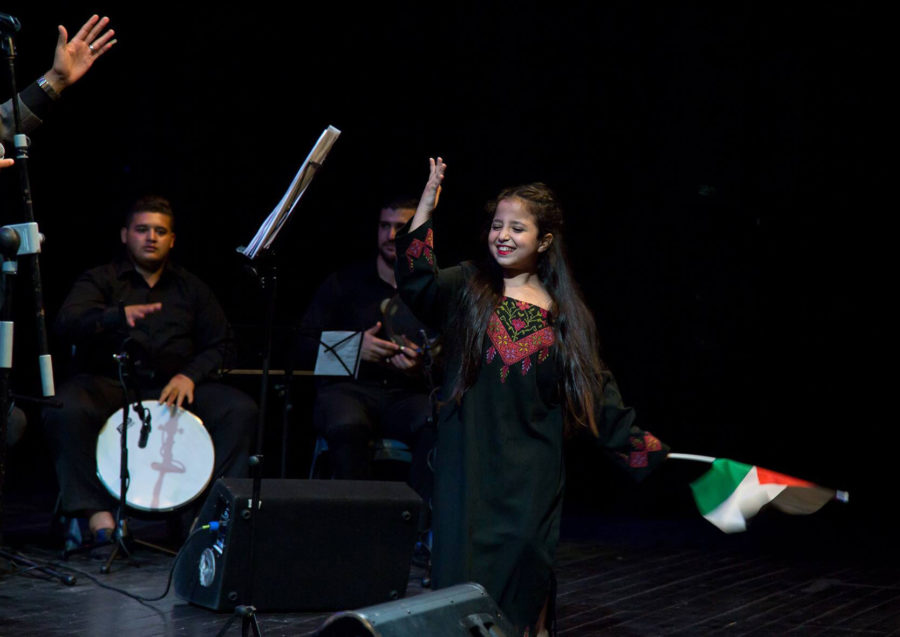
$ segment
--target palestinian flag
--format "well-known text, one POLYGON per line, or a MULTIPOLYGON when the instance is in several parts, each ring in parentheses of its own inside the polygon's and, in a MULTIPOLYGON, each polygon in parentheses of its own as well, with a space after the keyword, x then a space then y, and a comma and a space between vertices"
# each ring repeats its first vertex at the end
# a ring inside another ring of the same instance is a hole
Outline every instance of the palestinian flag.
MULTIPOLYGON (((770 504, 781 511, 791 514, 812 514, 833 499, 848 502, 848 492, 825 488, 805 480, 724 458, 707 459, 712 462, 710 470, 691 484, 695 501, 702 515, 721 530, 727 533, 745 531, 747 520, 755 515, 765 506, 770 504)), ((681 454, 670 454, 670 457, 698 460, 706 457, 688 456, 681 454)))

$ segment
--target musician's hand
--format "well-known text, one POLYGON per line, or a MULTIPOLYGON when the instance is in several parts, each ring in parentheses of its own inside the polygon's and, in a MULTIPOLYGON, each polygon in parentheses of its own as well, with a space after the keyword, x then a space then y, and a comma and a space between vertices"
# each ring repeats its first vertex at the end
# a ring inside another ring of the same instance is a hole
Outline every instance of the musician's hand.
POLYGON ((400 347, 400 351, 396 354, 388 359, 388 363, 392 366, 402 371, 408 371, 417 368, 421 363, 420 349, 416 344, 405 336, 401 336, 404 342, 400 347))
POLYGON ((161 301, 156 303, 124 306, 126 321, 129 327, 135 327, 138 320, 145 318, 149 314, 162 310, 162 305, 161 301))
POLYGON ((430 169, 429 178, 424 189, 411 224, 410 229, 414 230, 430 219, 431 213, 437 206, 441 190, 441 184, 443 180, 446 166, 441 157, 438 157, 436 161, 434 158, 429 158, 430 169))
POLYGON ((95 60, 111 48, 116 42, 113 38, 115 32, 111 29, 103 32, 109 23, 109 18, 94 15, 82 26, 73 38, 69 41, 67 30, 61 24, 58 28, 59 35, 52 68, 44 76, 48 83, 58 92, 78 81, 91 67, 95 60))
POLYGON ((0 169, 11 166, 14 164, 14 160, 10 158, 6 159, 0 159, 0 169))
POLYGON ((186 399, 188 403, 193 403, 195 384, 190 378, 183 374, 176 374, 163 389, 158 400, 159 404, 166 404, 171 407, 173 405, 180 408, 186 399))
POLYGON ((391 341, 385 340, 374 335, 382 328, 382 324, 379 320, 375 325, 364 332, 363 337, 361 356, 362 360, 370 362, 382 362, 387 360, 396 354, 400 351, 400 347, 391 341))

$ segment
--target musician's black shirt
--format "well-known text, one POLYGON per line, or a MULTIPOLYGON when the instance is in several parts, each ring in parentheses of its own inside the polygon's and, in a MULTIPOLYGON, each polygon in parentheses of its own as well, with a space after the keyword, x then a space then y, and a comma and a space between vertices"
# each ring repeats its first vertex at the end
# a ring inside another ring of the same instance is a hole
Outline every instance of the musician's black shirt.
POLYGON ((197 383, 210 377, 222 367, 231 345, 230 327, 222 309, 209 287, 199 279, 179 266, 168 262, 156 285, 151 289, 129 260, 123 258, 87 271, 78 278, 57 316, 56 333, 76 346, 75 361, 76 371, 115 377, 119 371, 113 354, 123 350, 127 351, 140 377, 154 385, 165 385, 174 374, 183 373, 197 383), (127 327, 123 306, 162 302, 162 310, 148 315, 133 328, 127 327))

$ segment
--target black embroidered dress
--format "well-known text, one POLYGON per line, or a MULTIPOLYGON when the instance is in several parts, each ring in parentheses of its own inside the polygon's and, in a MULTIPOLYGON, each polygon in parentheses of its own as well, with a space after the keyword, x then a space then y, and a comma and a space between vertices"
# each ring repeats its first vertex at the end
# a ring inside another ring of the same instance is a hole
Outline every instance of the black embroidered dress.
MULTIPOLYGON (((484 357, 478 379, 458 404, 447 403, 439 415, 433 507, 433 581, 436 589, 471 580, 481 584, 520 630, 534 624, 551 589, 553 559, 558 542, 565 474, 563 460, 563 411, 560 399, 560 378, 555 346, 556 336, 545 309, 507 297, 502 299, 491 319, 484 342, 484 357)), ((403 299, 424 322, 447 330, 459 311, 459 294, 475 268, 468 263, 439 271, 433 253, 433 236, 430 221, 410 234, 403 231, 397 237, 397 285, 403 299)), ((602 439, 593 441, 612 452, 629 467, 643 473, 664 456, 664 446, 654 437, 633 427, 634 411, 624 407, 612 377, 605 384, 604 403, 597 417, 602 439)), ((449 360, 443 398, 449 396, 459 358, 449 360)))

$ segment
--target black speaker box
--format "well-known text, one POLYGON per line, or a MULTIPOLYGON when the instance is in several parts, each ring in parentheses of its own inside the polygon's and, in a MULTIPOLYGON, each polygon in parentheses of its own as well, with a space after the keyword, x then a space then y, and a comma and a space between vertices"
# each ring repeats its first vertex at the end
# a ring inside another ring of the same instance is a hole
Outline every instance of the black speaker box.
POLYGON ((405 593, 422 503, 421 498, 403 482, 265 479, 261 483, 260 504, 255 516, 251 516, 252 479, 220 479, 215 483, 199 515, 198 525, 219 522, 217 531, 201 531, 191 535, 183 547, 174 572, 175 594, 194 604, 216 610, 230 610, 239 604, 251 604, 261 610, 338 610, 374 604, 402 597, 405 593), (250 539, 250 518, 254 518, 252 580, 251 588, 250 539))
POLYGON ((514 628, 501 612, 482 586, 475 583, 466 583, 411 597, 356 610, 338 613, 328 618, 318 630, 317 637, 406 637, 413 636, 446 637, 518 637, 514 628))

